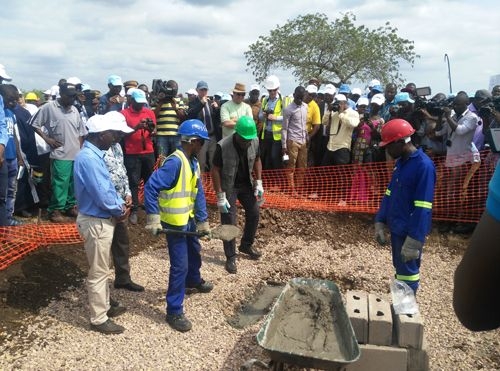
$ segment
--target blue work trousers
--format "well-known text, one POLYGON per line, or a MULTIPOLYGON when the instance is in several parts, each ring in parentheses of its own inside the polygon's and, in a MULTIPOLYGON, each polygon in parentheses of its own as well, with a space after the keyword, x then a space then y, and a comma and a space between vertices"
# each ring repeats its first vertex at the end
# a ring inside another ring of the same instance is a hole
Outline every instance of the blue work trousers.
MULTIPOLYGON (((186 285, 195 286, 201 283, 201 276, 200 272, 201 262, 201 254, 200 256, 201 247, 198 237, 194 236, 178 235, 167 234, 166 236, 170 262, 170 269, 168 287, 166 296, 167 314, 183 314, 183 304, 186 285)), ((177 227, 164 223, 163 226, 168 229, 177 229, 186 231, 196 231, 196 225, 194 219, 190 219, 187 225, 182 227, 177 227)))
POLYGON ((8 184, 8 173, 7 162, 3 160, 3 164, 0 167, 0 226, 8 226, 8 220, 6 210, 6 204, 8 184))
POLYGON ((419 284, 419 270, 421 262, 421 256, 417 259, 411 260, 405 263, 401 257, 401 250, 405 240, 407 236, 402 236, 392 233, 391 234, 392 258, 394 267, 396 271, 396 279, 403 281, 409 285, 416 295, 419 284))

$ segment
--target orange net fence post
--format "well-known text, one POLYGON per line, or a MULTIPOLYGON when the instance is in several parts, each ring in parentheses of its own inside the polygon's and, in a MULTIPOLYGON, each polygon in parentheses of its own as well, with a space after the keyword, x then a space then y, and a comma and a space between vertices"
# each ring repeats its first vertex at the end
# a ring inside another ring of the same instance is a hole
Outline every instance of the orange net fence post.
MULTIPOLYGON (((264 196, 265 200, 263 207, 293 210, 297 209, 315 211, 362 213, 376 213, 392 174, 394 162, 379 162, 373 163, 298 169, 292 173, 286 169, 269 171, 263 171, 264 196)), ((489 182, 493 173, 495 163, 491 161, 487 151, 481 155, 481 163, 472 164, 468 163, 455 168, 445 167, 445 157, 437 157, 433 159, 436 165, 437 180, 433 205, 433 220, 477 222, 484 211, 489 182)), ((82 242, 74 223, 65 224, 37 223, 13 227, 0 227, 0 271, 30 252, 42 246, 61 244, 72 244, 82 242)), ((202 177, 207 203, 214 205, 217 201, 209 173, 204 173, 202 177)), ((143 191, 141 182, 140 199, 143 200, 143 191)))

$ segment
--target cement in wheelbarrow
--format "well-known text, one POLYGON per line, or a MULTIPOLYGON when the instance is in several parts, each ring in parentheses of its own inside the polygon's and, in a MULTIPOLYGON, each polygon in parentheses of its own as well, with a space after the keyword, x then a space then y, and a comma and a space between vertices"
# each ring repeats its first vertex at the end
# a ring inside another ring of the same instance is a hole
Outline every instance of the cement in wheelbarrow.
POLYGON ((327 370, 337 370, 359 358, 360 352, 352 327, 341 298, 337 285, 333 281, 299 278, 295 278, 287 284, 272 309, 257 336, 258 344, 268 351, 273 361, 283 364, 291 364, 303 367, 317 368, 327 370))

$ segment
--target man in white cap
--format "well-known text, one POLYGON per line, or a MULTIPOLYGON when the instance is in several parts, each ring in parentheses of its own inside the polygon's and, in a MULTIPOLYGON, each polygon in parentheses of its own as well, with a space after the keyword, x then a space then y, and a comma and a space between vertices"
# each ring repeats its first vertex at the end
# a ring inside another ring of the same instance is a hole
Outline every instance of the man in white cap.
POLYGON ((12 79, 7 73, 3 64, 0 64, 0 83, 2 83, 4 81, 11 81, 12 79))
POLYGON ((261 156, 263 169, 268 170, 283 168, 282 159, 281 132, 283 120, 284 99, 279 91, 280 83, 278 77, 274 75, 270 75, 265 79, 264 86, 268 92, 268 96, 263 98, 259 118, 264 123, 261 138, 261 156))
POLYGON ((88 296, 89 300, 91 329, 106 334, 118 334, 124 331, 123 327, 113 322, 109 317, 115 317, 125 312, 126 308, 111 300, 108 282, 108 278, 110 271, 110 253, 115 223, 126 220, 129 214, 129 207, 117 192, 113 183, 104 159, 106 151, 115 143, 119 141, 122 134, 131 133, 133 129, 128 127, 123 116, 116 113, 110 113, 106 115, 95 115, 90 118, 87 123, 89 133, 83 145, 82 149, 76 157, 74 164, 75 194, 80 206, 78 216, 76 221, 78 230, 84 241, 84 246, 88 261, 90 266, 87 281, 88 296))

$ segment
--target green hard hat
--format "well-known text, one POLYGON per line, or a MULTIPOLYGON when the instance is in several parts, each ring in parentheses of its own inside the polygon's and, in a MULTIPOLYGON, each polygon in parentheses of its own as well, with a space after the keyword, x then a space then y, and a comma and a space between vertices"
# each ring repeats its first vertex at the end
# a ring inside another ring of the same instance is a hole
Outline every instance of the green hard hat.
POLYGON ((235 126, 235 131, 243 138, 247 140, 249 140, 253 139, 257 137, 257 130, 256 125, 252 117, 247 116, 243 116, 238 119, 238 120, 235 126))

